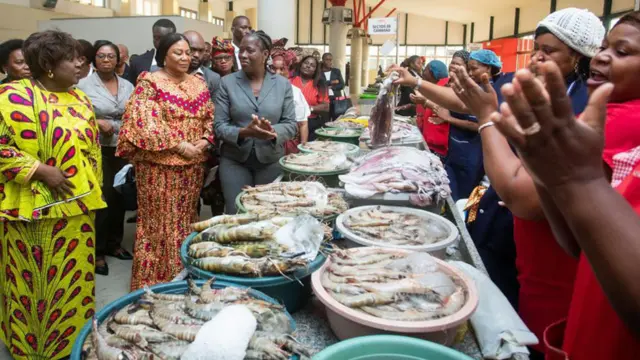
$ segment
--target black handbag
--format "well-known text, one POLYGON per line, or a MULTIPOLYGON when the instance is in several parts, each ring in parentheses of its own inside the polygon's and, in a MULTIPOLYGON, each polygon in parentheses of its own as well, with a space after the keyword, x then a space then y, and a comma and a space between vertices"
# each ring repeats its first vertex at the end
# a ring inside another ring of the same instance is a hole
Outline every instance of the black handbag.
POLYGON ((332 120, 334 120, 343 115, 349 108, 354 107, 350 98, 345 96, 346 97, 337 97, 332 99, 330 103, 330 113, 332 120))
POLYGON ((135 170, 132 165, 127 171, 125 178, 125 182, 119 186, 115 187, 116 191, 121 194, 124 208, 128 211, 134 211, 138 209, 137 202, 137 189, 135 177, 135 170))

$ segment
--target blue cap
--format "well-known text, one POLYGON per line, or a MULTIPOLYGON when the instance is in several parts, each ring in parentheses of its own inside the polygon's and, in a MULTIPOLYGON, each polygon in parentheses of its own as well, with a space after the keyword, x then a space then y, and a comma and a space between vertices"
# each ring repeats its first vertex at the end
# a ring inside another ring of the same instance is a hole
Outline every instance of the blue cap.
POLYGON ((497 55, 493 51, 485 49, 473 51, 470 56, 470 60, 474 60, 486 65, 498 68, 498 69, 502 68, 502 64, 497 55))
POLYGON ((427 67, 436 80, 439 80, 443 79, 448 78, 448 69, 446 65, 442 61, 436 60, 431 60, 427 65, 427 67))

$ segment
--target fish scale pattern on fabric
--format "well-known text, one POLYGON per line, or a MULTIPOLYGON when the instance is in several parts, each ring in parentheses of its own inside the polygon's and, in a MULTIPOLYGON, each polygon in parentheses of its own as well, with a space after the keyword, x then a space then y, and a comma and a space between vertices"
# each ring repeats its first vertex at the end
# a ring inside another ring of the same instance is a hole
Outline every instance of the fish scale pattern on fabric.
POLYGON ((2 266, 0 273, 0 282, 3 288, 0 294, 1 309, 0 313, 1 327, 0 334, 14 359, 44 360, 64 358, 69 355, 76 337, 85 322, 95 314, 94 257, 94 232, 92 215, 81 215, 66 219, 47 219, 29 223, 16 221, 4 222, 1 235, 0 262, 2 266))
POLYGON ((29 79, 0 86, 0 175, 0 217, 9 220, 34 220, 48 218, 59 218, 85 214, 90 211, 106 207, 100 188, 102 180, 100 147, 98 141, 98 132, 91 102, 81 90, 73 90, 66 93, 53 93, 41 90, 29 79), (74 201, 65 202, 54 199, 49 189, 42 181, 29 181, 35 170, 38 161, 47 165, 57 167, 69 174, 68 180, 74 184, 73 195, 74 201))

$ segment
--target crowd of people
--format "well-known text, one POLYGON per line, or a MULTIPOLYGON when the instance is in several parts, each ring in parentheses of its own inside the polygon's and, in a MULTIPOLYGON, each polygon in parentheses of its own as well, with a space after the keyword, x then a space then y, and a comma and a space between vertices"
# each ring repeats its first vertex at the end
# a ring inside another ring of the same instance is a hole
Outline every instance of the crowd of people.
MULTIPOLYGON (((7 75, 0 86, 0 216, 4 222, 0 240, 0 336, 15 359, 60 359, 68 356, 78 331, 95 313, 95 274, 108 275, 107 255, 133 261, 131 290, 172 280, 182 269, 179 250, 199 212, 207 187, 220 199, 213 213, 236 213, 235 200, 243 187, 269 183, 280 175, 279 157, 297 151, 297 145, 313 139, 314 130, 333 117, 332 102, 343 95, 346 83, 331 54, 305 54, 297 48, 286 48, 287 41, 253 29, 248 18, 239 15, 231 25, 232 40, 216 37, 209 43, 196 31, 177 32, 171 20, 160 19, 152 26, 153 50, 130 58, 126 46, 101 39, 92 44, 56 30, 35 33, 24 40, 10 40, 0 45, 0 71, 7 75), (125 199, 114 189, 114 176, 131 163, 136 177, 138 215, 133 255, 123 248, 125 199), (204 185, 209 173, 217 170, 216 183, 204 185)), ((541 342, 532 348, 532 359, 631 359, 639 349, 640 288, 634 278, 640 253, 637 235, 640 230, 640 93, 636 85, 640 71, 640 12, 623 16, 607 35, 600 18, 588 11, 570 8, 551 13, 538 24, 529 68, 515 73, 503 73, 501 60, 491 50, 457 51, 448 66, 437 59, 426 64, 416 55, 387 70, 399 73, 398 114, 416 117, 430 150, 441 158, 450 179, 453 199, 467 199, 467 227, 491 277, 541 342)))

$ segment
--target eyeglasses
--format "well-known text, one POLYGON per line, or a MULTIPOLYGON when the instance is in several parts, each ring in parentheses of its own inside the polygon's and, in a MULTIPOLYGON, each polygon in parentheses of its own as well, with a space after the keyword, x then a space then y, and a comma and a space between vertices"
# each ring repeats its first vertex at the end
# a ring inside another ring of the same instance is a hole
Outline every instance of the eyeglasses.
POLYGON ((114 60, 116 59, 116 55, 114 54, 106 54, 100 53, 102 54, 97 54, 96 57, 97 59, 104 60, 106 58, 110 60, 114 60))
POLYGON ((214 57, 213 60, 214 61, 218 63, 227 62, 232 61, 232 57, 227 55, 228 56, 223 56, 217 57, 219 56, 214 57))

